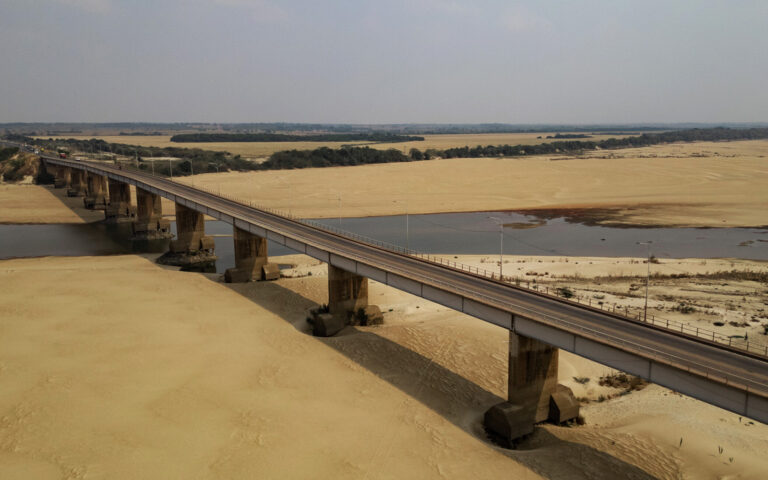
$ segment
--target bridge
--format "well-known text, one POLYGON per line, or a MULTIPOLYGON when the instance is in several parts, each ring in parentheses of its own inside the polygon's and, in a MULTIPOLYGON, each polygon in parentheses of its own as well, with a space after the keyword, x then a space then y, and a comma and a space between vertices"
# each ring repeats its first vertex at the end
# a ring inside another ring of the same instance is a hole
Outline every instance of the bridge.
POLYGON ((266 239, 329 264, 329 314, 320 316, 314 332, 328 336, 343 328, 350 315, 368 305, 366 282, 370 279, 426 299, 509 330, 508 401, 493 407, 485 415, 485 426, 494 436, 510 442, 532 431, 535 423, 548 420, 561 423, 578 415, 578 405, 569 389, 557 384, 557 352, 562 349, 752 419, 768 424, 768 353, 736 346, 713 335, 711 339, 689 332, 682 332, 516 285, 455 264, 333 230, 319 224, 281 214, 163 178, 102 163, 72 160, 40 155, 46 167, 56 171, 57 187, 68 186, 72 195, 86 195, 86 205, 103 206, 108 219, 134 222, 134 233, 147 236, 168 236, 168 224, 160 216, 160 196, 176 204, 178 239, 171 243, 171 251, 181 255, 212 251, 213 244, 204 232, 204 214, 230 224, 234 227, 236 267, 227 271, 227 282, 270 278, 266 239), (138 206, 130 206, 129 184, 136 188, 138 206))

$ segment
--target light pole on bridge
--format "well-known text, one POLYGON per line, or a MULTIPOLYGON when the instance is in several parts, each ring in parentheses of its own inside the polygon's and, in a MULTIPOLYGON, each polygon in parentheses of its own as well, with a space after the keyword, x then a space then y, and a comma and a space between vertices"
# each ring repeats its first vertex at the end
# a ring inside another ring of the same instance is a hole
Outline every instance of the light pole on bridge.
MULTIPOLYGON (((409 232, 409 219, 408 202, 407 198, 403 201, 405 205, 406 232, 406 249, 410 251, 409 232)), ((397 203, 401 201, 399 200, 393 200, 393 203, 397 203)))
POLYGON ((503 281, 503 249, 504 229, 504 225, 503 220, 497 217, 487 217, 494 221, 499 226, 500 240, 500 249, 499 272, 499 276, 501 281, 503 281))
POLYGON ((637 242, 638 245, 645 245, 647 248, 647 268, 646 285, 645 292, 644 315, 644 322, 647 321, 648 296, 649 284, 650 269, 651 257, 650 250, 650 246, 653 242, 649 240, 645 242, 637 242))

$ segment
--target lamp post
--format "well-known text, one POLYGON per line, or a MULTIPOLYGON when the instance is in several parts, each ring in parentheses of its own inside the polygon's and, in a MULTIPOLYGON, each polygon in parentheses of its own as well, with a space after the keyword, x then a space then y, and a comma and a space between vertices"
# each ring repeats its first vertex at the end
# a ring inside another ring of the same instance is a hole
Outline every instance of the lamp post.
POLYGON ((648 297, 649 283, 651 256, 650 253, 650 246, 653 242, 649 240, 645 242, 637 242, 638 245, 645 245, 647 248, 647 268, 646 285, 645 292, 644 315, 644 322, 648 321, 647 320, 648 297))
POLYGON ((497 217, 487 217, 494 221, 499 226, 500 240, 500 250, 499 273, 499 277, 503 282, 503 245, 504 231, 503 233, 504 225, 503 220, 497 217))
POLYGON ((338 193, 338 212, 339 218, 338 216, 339 223, 340 228, 342 224, 342 197, 341 193, 338 193))
MULTIPOLYGON (((410 251, 409 234, 409 221, 408 202, 407 198, 403 201, 405 205, 406 232, 406 249, 410 251)), ((399 200, 394 200, 393 203, 397 203, 401 201, 399 200)))

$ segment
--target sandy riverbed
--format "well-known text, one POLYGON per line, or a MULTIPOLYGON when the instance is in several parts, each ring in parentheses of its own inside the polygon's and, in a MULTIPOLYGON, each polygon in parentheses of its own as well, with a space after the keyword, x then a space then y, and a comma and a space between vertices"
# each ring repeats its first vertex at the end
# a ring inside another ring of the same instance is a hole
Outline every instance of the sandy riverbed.
MULTIPOLYGON (((752 423, 724 411, 655 386, 601 403, 598 398, 619 391, 596 384, 610 369, 562 352, 560 380, 574 387, 578 396, 591 400, 583 410, 588 425, 576 428, 542 426, 520 451, 503 451, 485 442, 479 423, 485 409, 505 396, 506 331, 372 282, 370 299, 386 311, 384 326, 348 329, 335 339, 316 339, 306 334, 304 309, 326 300, 325 266, 297 254, 277 260, 297 266, 278 282, 225 285, 214 275, 185 273, 153 264, 150 257, 131 256, 21 259, 0 261, 0 384, 0 478, 189 478, 469 478, 515 477, 520 478, 760 478, 767 467, 768 426, 752 423), (576 376, 591 379, 585 384, 574 382, 576 376)), ((571 259, 549 264, 547 270, 567 275, 588 259, 571 259)), ((628 258, 623 270, 638 265, 628 258)), ((458 259, 480 263, 482 257, 458 259)))
POLYGON ((302 217, 371 216, 412 213, 508 210, 559 210, 598 221, 648 225, 731 227, 768 225, 768 162, 768 141, 732 142, 661 145, 639 149, 593 152, 581 157, 550 157, 456 159, 347 167, 238 173, 206 174, 182 178, 183 182, 223 192, 273 208, 281 209, 302 217))

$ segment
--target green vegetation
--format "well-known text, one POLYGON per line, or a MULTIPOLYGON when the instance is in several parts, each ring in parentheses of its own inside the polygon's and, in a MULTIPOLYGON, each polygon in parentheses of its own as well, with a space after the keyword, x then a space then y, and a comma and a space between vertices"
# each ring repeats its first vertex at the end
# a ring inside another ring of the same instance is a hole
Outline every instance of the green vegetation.
POLYGON ((338 149, 332 149, 324 147, 313 150, 293 150, 274 153, 270 158, 255 169, 271 170, 284 169, 311 168, 338 166, 349 166, 378 163, 406 162, 412 159, 395 149, 383 150, 378 150, 365 147, 349 147, 338 149))
POLYGON ((20 149, 13 147, 8 148, 0 148, 0 172, 2 172, 2 177, 5 182, 15 182, 23 179, 23 174, 19 171, 24 165, 24 161, 18 158, 14 158, 20 149))
POLYGON ((564 134, 558 133, 553 136, 548 136, 545 138, 550 139, 578 139, 591 138, 591 135, 583 134, 564 134))
POLYGON ((16 147, 9 147, 5 148, 0 148, 0 162, 4 162, 6 161, 18 153, 19 149, 16 147))
POLYGON ((566 298, 570 298, 574 297, 574 293, 570 288, 566 287, 560 287, 556 290, 558 295, 563 297, 566 298))
POLYGON ((188 142, 359 142, 392 143, 414 141, 423 141, 425 137, 372 132, 373 133, 356 133, 338 134, 334 133, 297 135, 293 134, 261 133, 201 133, 179 134, 172 136, 170 140, 177 143, 188 142))
MULTIPOLYGON (((641 135, 622 138, 612 138, 600 141, 561 141, 532 145, 510 145, 466 147, 452 148, 441 151, 438 156, 445 158, 509 157, 534 155, 569 154, 576 154, 586 151, 644 147, 661 144, 678 142, 721 141, 764 139, 768 138, 768 128, 733 129, 718 127, 719 128, 681 130, 658 133, 646 133, 641 135)), ((412 148, 411 155, 417 154, 412 148)))

